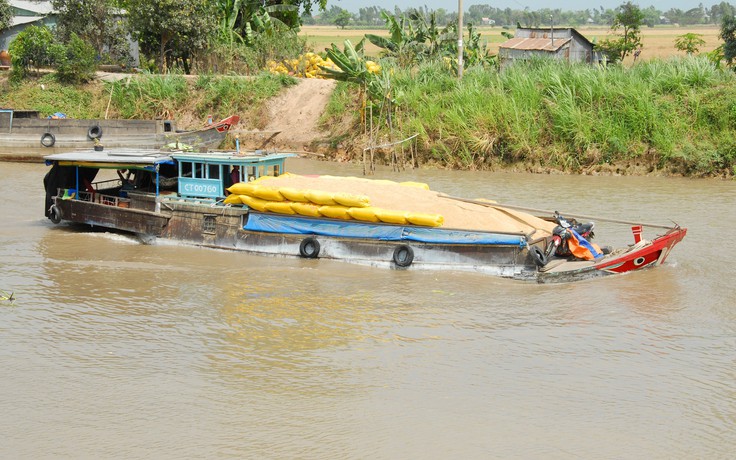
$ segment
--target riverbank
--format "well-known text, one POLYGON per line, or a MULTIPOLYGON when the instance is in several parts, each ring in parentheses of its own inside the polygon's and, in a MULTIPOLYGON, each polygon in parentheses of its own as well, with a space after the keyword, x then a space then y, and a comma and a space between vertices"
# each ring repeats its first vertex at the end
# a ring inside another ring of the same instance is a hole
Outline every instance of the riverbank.
MULTIPOLYGON (((364 129, 358 87, 329 80, 302 79, 264 74, 252 77, 158 75, 110 77, 79 87, 62 87, 49 76, 22 84, 0 94, 0 106, 33 109, 46 113, 61 111, 74 118, 174 118, 179 129, 199 127, 210 113, 216 118, 236 113, 242 118, 235 132, 242 148, 284 150, 316 154, 332 161, 360 163, 366 161, 365 147, 412 137, 412 143, 374 151, 369 158, 377 164, 393 164, 398 168, 408 167, 480 170, 509 170, 543 174, 621 175, 667 175, 697 177, 733 177, 736 148, 736 82, 732 73, 719 70, 703 58, 687 58, 641 63, 632 68, 575 66, 539 61, 513 67, 501 73, 471 68, 460 82, 439 65, 430 63, 413 70, 391 69, 391 93, 396 95, 390 127, 386 117, 375 109, 372 124, 382 129, 371 142, 364 129)), ((40 161, 42 154, 13 153, 0 158, 12 161, 40 161)), ((0 88, 10 88, 7 82, 0 82, 0 88)), ((236 145, 232 138, 224 149, 236 145)))
MULTIPOLYGON (((327 80, 302 80, 265 74, 258 77, 236 77, 136 75, 98 72, 96 80, 81 86, 61 86, 49 74, 14 86, 0 73, 0 107, 10 107, 16 110, 35 110, 43 117, 60 111, 70 118, 96 120, 157 119, 172 120, 177 130, 192 130, 201 128, 210 116, 216 120, 237 113, 242 121, 233 128, 222 148, 235 149, 235 135, 243 149, 261 148, 306 151, 314 138, 317 122, 336 82, 327 80)), ((0 145, 0 161, 40 162, 48 152, 39 142, 38 147, 21 151, 12 151, 0 145)))

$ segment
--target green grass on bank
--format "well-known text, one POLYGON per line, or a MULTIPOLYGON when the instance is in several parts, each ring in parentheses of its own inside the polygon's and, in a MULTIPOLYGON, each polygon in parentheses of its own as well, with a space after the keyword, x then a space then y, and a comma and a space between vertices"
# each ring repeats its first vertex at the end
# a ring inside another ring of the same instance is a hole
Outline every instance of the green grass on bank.
POLYGON ((296 84, 296 80, 288 76, 263 73, 253 77, 237 77, 202 75, 192 78, 177 74, 163 75, 136 75, 111 83, 96 82, 92 84, 80 86, 68 86, 57 83, 52 76, 26 80, 18 84, 5 83, 0 86, 0 107, 9 107, 19 110, 38 110, 43 117, 60 111, 72 118, 99 119, 103 118, 196 120, 199 124, 211 114, 218 119, 237 113, 244 120, 257 120, 266 101, 275 96, 285 87, 296 84))
POLYGON ((483 168, 490 164, 526 162, 572 171, 595 165, 644 161, 658 167, 690 175, 710 175, 733 174, 736 157, 736 79, 733 72, 717 70, 708 60, 693 57, 643 62, 631 68, 615 67, 603 68, 542 60, 513 65, 501 73, 479 69, 466 72, 462 81, 442 69, 441 64, 426 64, 413 71, 396 71, 394 90, 401 103, 396 126, 401 126, 405 137, 419 132, 419 153, 422 160, 460 168, 483 168))
POLYGON ((62 112, 72 118, 99 118, 104 112, 107 99, 102 93, 102 85, 86 85, 82 87, 69 86, 58 83, 53 75, 46 75, 38 79, 30 79, 18 84, 11 84, 6 80, 0 83, 0 107, 11 108, 17 110, 35 110, 40 112, 42 116, 47 116, 57 112, 62 112))

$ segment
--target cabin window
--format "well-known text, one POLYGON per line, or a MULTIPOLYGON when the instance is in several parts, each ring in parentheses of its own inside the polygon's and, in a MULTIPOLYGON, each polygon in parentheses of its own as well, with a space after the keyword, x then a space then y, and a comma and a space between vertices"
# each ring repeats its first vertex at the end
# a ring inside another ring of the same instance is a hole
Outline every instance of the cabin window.
POLYGON ((216 164, 214 165, 209 165, 208 178, 211 179, 220 179, 221 175, 220 170, 221 172, 221 166, 216 164))
POLYGON ((247 168, 248 180, 249 181, 251 181, 257 179, 256 172, 256 167, 254 166, 250 166, 247 168))
POLYGON ((164 132, 172 132, 173 130, 173 125, 171 121, 164 121, 163 125, 164 127, 164 132))
POLYGON ((266 167, 266 174, 276 177, 279 176, 279 165, 271 165, 266 167))
POLYGON ((216 232, 216 215, 203 215, 202 229, 202 233, 213 234, 216 232))
POLYGON ((192 163, 190 162, 181 162, 180 165, 180 177, 192 177, 192 163))

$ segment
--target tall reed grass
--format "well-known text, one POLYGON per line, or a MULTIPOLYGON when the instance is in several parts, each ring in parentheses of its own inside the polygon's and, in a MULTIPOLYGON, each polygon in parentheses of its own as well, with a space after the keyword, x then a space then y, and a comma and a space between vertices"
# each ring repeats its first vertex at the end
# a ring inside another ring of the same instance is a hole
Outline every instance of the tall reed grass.
POLYGON ((400 98, 403 135, 419 134, 419 152, 426 161, 437 161, 453 167, 482 168, 492 163, 529 162, 545 166, 576 170, 593 165, 636 161, 644 158, 658 167, 673 166, 687 174, 719 174, 723 169, 732 173, 736 158, 736 80, 733 73, 716 69, 709 61, 694 56, 637 63, 634 67, 602 67, 545 60, 534 60, 516 63, 500 73, 481 69, 470 69, 460 82, 438 63, 427 63, 414 70, 397 70, 394 83, 400 98))

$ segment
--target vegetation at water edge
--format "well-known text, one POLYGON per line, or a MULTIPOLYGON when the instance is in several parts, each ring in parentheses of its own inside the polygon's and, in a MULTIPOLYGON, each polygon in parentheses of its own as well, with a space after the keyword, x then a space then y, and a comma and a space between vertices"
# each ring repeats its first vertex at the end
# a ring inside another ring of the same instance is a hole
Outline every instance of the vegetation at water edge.
MULTIPOLYGON (((531 170, 557 169, 567 171, 623 171, 635 165, 644 165, 644 173, 659 171, 688 175, 733 175, 736 158, 736 79, 733 72, 720 70, 706 58, 687 57, 641 62, 630 68, 615 66, 604 68, 581 64, 577 65, 548 60, 536 60, 515 64, 501 72, 471 69, 459 80, 439 63, 425 63, 412 70, 394 69, 392 92, 396 107, 392 140, 418 134, 417 151, 419 162, 455 168, 481 169, 520 164, 531 170)), ((342 102, 330 105, 326 119, 329 125, 342 115, 339 108, 345 101, 344 93, 335 93, 342 102)), ((355 113, 359 101, 353 98, 353 108, 344 109, 345 114, 355 113)), ((357 127, 359 118, 353 115, 357 127)))

